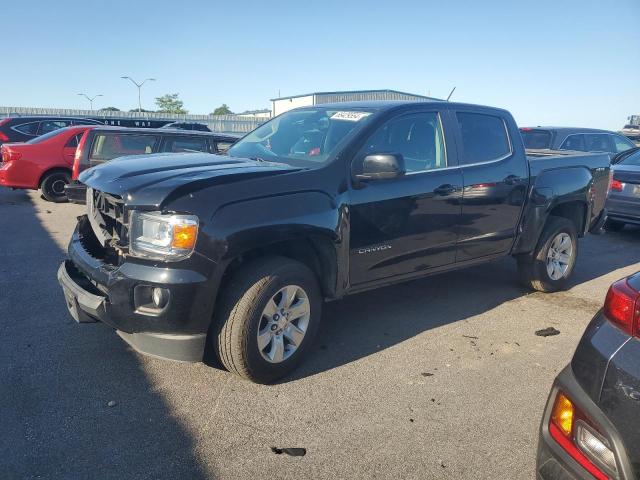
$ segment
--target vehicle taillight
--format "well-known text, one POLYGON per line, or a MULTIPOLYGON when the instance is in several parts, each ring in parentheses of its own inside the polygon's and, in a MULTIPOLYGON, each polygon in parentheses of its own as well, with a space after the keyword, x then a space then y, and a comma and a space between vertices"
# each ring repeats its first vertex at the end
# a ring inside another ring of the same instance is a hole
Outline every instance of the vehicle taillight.
POLYGON ((81 171, 81 160, 82 154, 89 133, 88 129, 82 136, 76 149, 74 157, 74 161, 72 169, 72 180, 77 180, 79 175, 81 171))
POLYGON ((630 335, 640 336, 640 293, 631 287, 625 278, 616 282, 611 286, 606 296, 604 307, 604 314, 607 319, 614 323, 630 335))
POLYGON ((0 150, 3 162, 10 162, 18 160, 22 157, 22 154, 18 151, 10 149, 3 145, 1 149, 0 150))
POLYGON ((612 449, 610 442, 602 435, 574 403, 563 392, 557 392, 549 423, 549 432, 551 436, 570 456, 595 478, 599 480, 607 480, 611 478, 617 478, 617 465, 615 453, 612 449))
POLYGON ((5 133, 1 132, 0 133, 0 141, 5 142, 9 142, 9 138, 5 133))
POLYGON ((616 191, 621 192, 624 188, 624 183, 620 182, 619 180, 613 179, 612 179, 610 183, 610 188, 609 186, 610 191, 616 191))

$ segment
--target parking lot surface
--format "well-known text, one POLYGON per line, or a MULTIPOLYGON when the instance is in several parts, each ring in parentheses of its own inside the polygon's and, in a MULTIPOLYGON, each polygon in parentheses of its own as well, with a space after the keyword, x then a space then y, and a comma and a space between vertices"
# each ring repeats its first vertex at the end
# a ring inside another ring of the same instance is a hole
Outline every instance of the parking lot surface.
POLYGON ((114 332, 102 324, 78 325, 68 315, 55 274, 82 206, 45 203, 38 194, 0 189, 0 408, 3 416, 0 443, 0 476, 6 478, 190 478, 242 479, 281 478, 416 478, 533 479, 538 422, 554 375, 568 362, 585 326, 601 305, 609 283, 640 269, 640 228, 582 239, 571 290, 554 294, 531 293, 517 285, 515 263, 511 259, 353 296, 325 306, 319 337, 306 362, 294 375, 273 386, 255 385, 207 365, 175 363, 142 356, 131 350, 114 332), (273 453, 270 447, 303 447, 308 452, 302 458, 273 453), (562 333, 546 338, 535 336, 534 331, 553 326, 562 333))

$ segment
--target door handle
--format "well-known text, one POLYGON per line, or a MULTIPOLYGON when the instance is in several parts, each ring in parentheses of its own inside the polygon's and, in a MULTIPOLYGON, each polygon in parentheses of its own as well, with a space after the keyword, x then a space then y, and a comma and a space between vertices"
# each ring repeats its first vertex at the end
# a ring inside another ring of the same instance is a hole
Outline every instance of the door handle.
POLYGON ((505 179, 504 177, 503 183, 507 184, 508 185, 515 185, 521 182, 522 179, 516 175, 508 175, 505 179))
POLYGON ((444 184, 434 189, 434 193, 437 195, 445 196, 455 192, 455 188, 453 185, 449 184, 444 184))

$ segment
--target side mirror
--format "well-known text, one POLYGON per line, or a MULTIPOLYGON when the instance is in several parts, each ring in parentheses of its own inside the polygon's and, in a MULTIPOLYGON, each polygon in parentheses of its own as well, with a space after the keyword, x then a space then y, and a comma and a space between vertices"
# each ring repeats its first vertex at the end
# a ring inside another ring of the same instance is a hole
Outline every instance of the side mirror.
POLYGON ((403 155, 399 154, 384 153, 386 154, 373 154, 365 156, 362 164, 362 168, 361 172, 354 175, 356 179, 363 182, 379 180, 385 180, 397 178, 403 176, 406 172, 403 155))

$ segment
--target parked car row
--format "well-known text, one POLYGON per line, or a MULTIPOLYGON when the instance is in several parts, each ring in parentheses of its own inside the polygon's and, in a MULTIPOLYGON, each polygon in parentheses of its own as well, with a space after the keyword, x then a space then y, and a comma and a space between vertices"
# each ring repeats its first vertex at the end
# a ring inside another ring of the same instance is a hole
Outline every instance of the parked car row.
POLYGON ((48 117, 36 116, 26 117, 11 117, 0 120, 0 144, 18 142, 26 142, 35 138, 52 132, 61 128, 80 125, 102 125, 102 123, 96 120, 71 117, 48 117))
POLYGON ((620 153, 635 147, 634 143, 626 137, 617 133, 604 130, 580 128, 556 127, 542 127, 525 127, 520 129, 526 149, 540 149, 565 150, 587 152, 606 152, 614 154, 620 153))
POLYGON ((3 144, 0 148, 2 162, 0 169, 0 185, 13 188, 32 189, 40 189, 44 198, 54 202, 72 201, 83 203, 85 198, 84 187, 76 182, 79 173, 87 168, 118 157, 163 152, 177 153, 193 151, 222 154, 237 140, 237 136, 192 130, 110 127, 92 124, 60 128, 22 143, 3 144), (68 185, 74 179, 74 185, 68 185))

